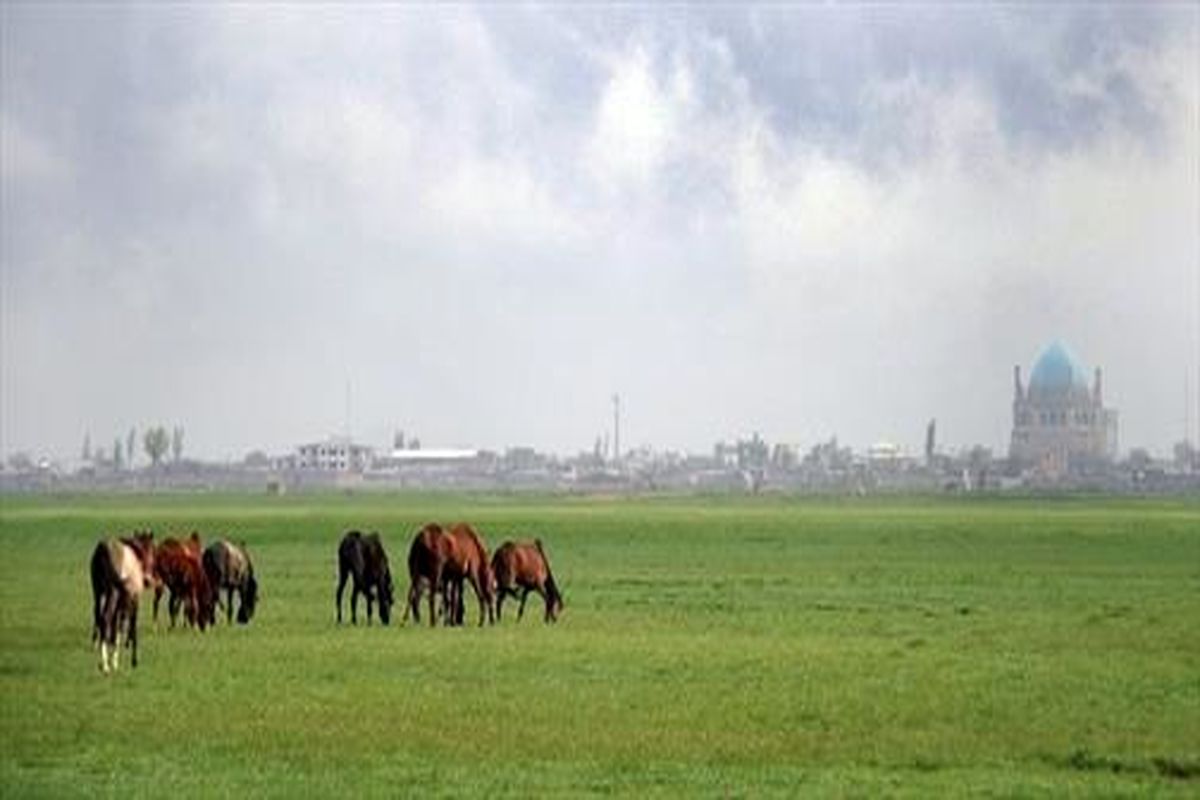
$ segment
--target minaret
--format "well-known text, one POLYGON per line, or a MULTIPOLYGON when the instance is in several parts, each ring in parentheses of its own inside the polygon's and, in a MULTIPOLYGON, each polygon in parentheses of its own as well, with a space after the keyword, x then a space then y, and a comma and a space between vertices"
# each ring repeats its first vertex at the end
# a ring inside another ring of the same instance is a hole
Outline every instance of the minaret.
POLYGON ((1102 376, 1100 367, 1096 367, 1094 372, 1093 397, 1093 403, 1098 407, 1102 405, 1102 376))
POLYGON ((1024 393, 1022 385, 1020 367, 1019 365, 1014 365, 1014 401, 1019 402, 1024 399, 1024 393))

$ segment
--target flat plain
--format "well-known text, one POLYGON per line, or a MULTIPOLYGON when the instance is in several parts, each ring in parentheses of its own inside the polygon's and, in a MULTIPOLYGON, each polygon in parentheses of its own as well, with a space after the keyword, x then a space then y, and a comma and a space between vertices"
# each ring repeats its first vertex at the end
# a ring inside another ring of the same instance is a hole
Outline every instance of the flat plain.
POLYGON ((7 797, 82 795, 570 796, 600 794, 635 796, 1194 796, 1200 793, 1200 500, 1069 498, 813 500, 776 497, 576 497, 413 494, 258 497, 196 495, 0 497, 0 793, 7 797), (382 533, 401 596, 407 587, 406 554, 412 533, 427 520, 474 522, 492 548, 507 538, 542 538, 566 597, 566 611, 558 625, 542 624, 540 603, 531 597, 525 619, 490 627, 336 626, 334 616, 335 550, 342 531, 353 527, 382 533), (251 625, 199 632, 153 625, 145 600, 141 612, 141 666, 104 677, 90 644, 88 557, 98 537, 151 526, 159 538, 191 532, 246 541, 262 585, 261 605, 251 625))

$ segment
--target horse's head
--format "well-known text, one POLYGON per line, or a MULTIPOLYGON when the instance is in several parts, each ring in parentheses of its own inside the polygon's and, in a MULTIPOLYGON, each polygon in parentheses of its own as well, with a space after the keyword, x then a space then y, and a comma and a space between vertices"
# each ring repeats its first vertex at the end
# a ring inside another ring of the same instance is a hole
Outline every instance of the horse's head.
POLYGON ((551 575, 547 581, 546 586, 546 622, 556 622, 559 616, 564 610, 565 605, 563 597, 551 575))
POLYGON ((237 620, 239 624, 247 624, 253 616, 256 607, 258 591, 258 586, 256 578, 252 574, 247 577, 241 593, 241 604, 237 613, 237 620))

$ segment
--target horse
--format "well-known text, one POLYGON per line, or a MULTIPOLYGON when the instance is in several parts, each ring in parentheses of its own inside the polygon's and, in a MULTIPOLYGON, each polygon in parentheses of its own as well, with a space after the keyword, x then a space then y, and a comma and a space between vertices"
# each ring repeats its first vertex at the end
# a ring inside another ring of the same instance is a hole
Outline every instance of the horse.
POLYGON ((497 583, 496 620, 500 620, 503 601, 506 595, 517 596, 520 590, 520 605, 518 613, 518 621, 522 618, 529 591, 535 591, 542 595, 545 602, 545 623, 556 621, 564 606, 563 598, 554 579, 540 539, 536 539, 531 543, 504 542, 496 551, 491 564, 497 583))
POLYGON ((100 652, 100 670, 106 674, 119 668, 119 639, 122 626, 126 626, 126 641, 131 650, 132 667, 137 667, 137 613, 140 594, 151 585, 155 554, 152 533, 139 532, 130 537, 102 539, 94 548, 90 564, 90 571, 93 593, 93 640, 98 641, 100 652))
POLYGON ((253 616, 257 604, 258 586, 252 563, 245 549, 244 543, 240 546, 223 539, 210 545, 203 553, 203 569, 219 604, 221 588, 226 590, 227 624, 232 624, 233 614, 233 593, 237 591, 240 601, 237 617, 238 624, 247 624, 253 616))
POLYGON ((480 606, 479 626, 483 626, 485 615, 489 624, 494 623, 495 580, 488 557, 487 550, 478 534, 469 524, 463 522, 452 526, 448 534, 454 546, 451 550, 452 557, 448 567, 447 604, 450 609, 453 624, 462 625, 464 614, 462 597, 464 579, 471 584, 480 606))
POLYGON ((189 538, 181 541, 171 538, 164 540, 156 550, 154 573, 157 579, 155 587, 153 618, 157 622, 158 609, 164 589, 170 589, 169 607, 170 623, 174 628, 180 604, 183 604, 187 621, 203 630, 215 621, 215 592, 203 567, 199 535, 193 532, 189 538))
POLYGON ((378 596, 380 621, 385 625, 390 624, 390 613, 394 600, 394 588, 387 555, 377 532, 365 536, 355 530, 347 532, 339 544, 338 553, 339 578, 336 593, 337 621, 341 625, 343 591, 349 576, 353 578, 350 604, 352 624, 357 624, 356 614, 358 594, 366 596, 368 626, 371 621, 373 600, 378 596))
POLYGON ((444 574, 451 559, 454 545, 447 533, 438 523, 432 522, 422 527, 415 535, 410 546, 408 561, 410 584, 407 595, 404 623, 407 623, 410 613, 415 622, 419 622, 419 606, 423 586, 427 586, 429 593, 429 611, 431 627, 436 625, 436 598, 439 593, 445 598, 444 574))
POLYGON ((461 587, 464 580, 470 582, 480 603, 480 626, 486 617, 490 622, 493 618, 494 581, 485 548, 475 531, 465 523, 460 523, 447 530, 437 523, 427 523, 414 537, 408 555, 410 582, 404 621, 411 615, 419 623, 419 603, 424 587, 429 589, 430 626, 436 625, 436 599, 439 594, 443 597, 445 624, 453 625, 462 621, 461 587))

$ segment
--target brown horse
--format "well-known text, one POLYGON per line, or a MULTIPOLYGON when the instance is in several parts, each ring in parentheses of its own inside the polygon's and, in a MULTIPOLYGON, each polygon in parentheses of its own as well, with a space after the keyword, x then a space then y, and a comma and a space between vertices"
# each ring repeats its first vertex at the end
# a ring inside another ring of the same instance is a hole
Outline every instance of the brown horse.
POLYGON ((462 522, 453 526, 448 534, 454 545, 451 551, 453 557, 449 565, 447 604, 451 611, 453 624, 463 625, 464 610, 462 598, 464 580, 470 583, 479 603, 480 611, 479 625, 483 626, 485 617, 490 625, 494 622, 495 580, 488 557, 487 550, 478 534, 469 524, 462 522))
POLYGON ((406 624, 410 615, 419 623, 419 606, 423 587, 429 590, 429 617, 431 626, 436 625, 436 599, 439 594, 445 595, 445 574, 452 555, 453 544, 446 532, 438 523, 431 522, 422 527, 415 535, 411 544, 408 559, 410 580, 404 620, 406 624))
POLYGON ((93 593, 93 639, 98 640, 100 652, 100 670, 105 673, 118 669, 120 634, 123 625, 127 628, 126 641, 131 649, 131 662, 133 667, 137 667, 137 613, 140 594, 152 584, 155 551, 152 532, 139 532, 130 537, 105 539, 98 542, 91 557, 90 570, 93 593))
POLYGON ((189 538, 182 541, 171 538, 164 540, 156 550, 154 571, 157 578, 154 597, 153 618, 157 622, 158 609, 164 589, 170 590, 169 606, 170 626, 174 627, 181 602, 184 608, 187 621, 203 630, 215 621, 215 593, 203 568, 200 537, 194 531, 189 538))
POLYGON ((227 624, 231 624, 233 619, 233 595, 236 590, 241 600, 236 617, 239 624, 247 624, 255 612, 258 596, 258 585, 252 564, 243 544, 239 546, 223 539, 210 545, 205 549, 202 560, 207 579, 216 597, 216 602, 220 602, 220 589, 226 589, 227 624))
POLYGON ((549 563, 540 540, 536 538, 533 543, 522 543, 506 542, 497 549, 491 561, 497 584, 496 619, 500 620, 503 600, 506 595, 517 596, 520 592, 520 605, 518 613, 518 621, 522 618, 529 591, 535 591, 542 595, 545 602, 545 619, 547 623, 556 621, 564 606, 563 599, 552 574, 549 563))
POLYGON ((473 529, 465 523, 460 523, 447 530, 437 523, 428 523, 414 536, 408 558, 410 581, 404 622, 411 616, 419 622, 419 607, 422 591, 429 590, 430 626, 437 625, 437 596, 443 597, 445 624, 461 623, 461 593, 464 580, 470 583, 480 603, 480 626, 485 619, 493 620, 494 581, 484 545, 473 529))

